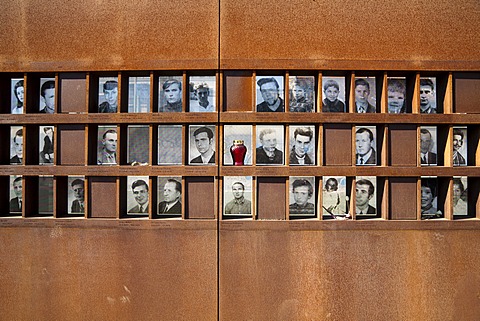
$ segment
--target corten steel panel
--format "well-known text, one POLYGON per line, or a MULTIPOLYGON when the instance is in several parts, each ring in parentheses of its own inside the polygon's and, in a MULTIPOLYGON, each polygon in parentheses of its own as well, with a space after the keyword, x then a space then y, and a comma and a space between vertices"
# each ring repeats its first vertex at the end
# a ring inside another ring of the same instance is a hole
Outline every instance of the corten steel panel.
POLYGON ((286 216, 286 199, 285 188, 286 180, 282 177, 258 177, 258 193, 257 198, 258 202, 257 213, 257 218, 260 220, 285 220, 286 216))
POLYGON ((216 69, 218 64, 218 1, 208 0, 201 3, 191 0, 182 1, 180 5, 176 2, 168 1, 138 1, 120 0, 94 1, 54 0, 46 2, 35 2, 23 0, 3 0, 0 15, 0 69, 6 71, 59 71, 143 69, 147 70, 168 68, 177 69, 216 69))
POLYGON ((225 94, 224 111, 245 111, 247 112, 252 111, 253 106, 252 105, 253 94, 252 91, 252 76, 251 72, 235 71, 237 72, 226 72, 224 76, 225 80, 225 94))
MULTIPOLYGON (((480 107, 478 102, 480 101, 480 79, 465 79, 455 79, 455 107, 454 112, 459 113, 480 113, 480 107)), ((476 75, 480 78, 480 73, 476 75)))
POLYGON ((351 130, 352 130, 350 125, 333 124, 329 124, 324 126, 325 129, 324 134, 324 144, 323 157, 325 165, 351 165, 352 161, 352 141, 351 130))
POLYGON ((393 220, 416 220, 417 198, 417 179, 415 178, 401 177, 389 178, 390 189, 389 190, 389 204, 390 218, 393 220))
POLYGON ((0 234, 0 267, 2 271, 0 276, 1 320, 216 320, 217 310, 217 257, 216 222, 190 222, 186 221, 168 222, 158 222, 141 221, 124 223, 112 221, 105 223, 65 220, 60 223, 49 220, 33 227, 0 227, 0 234))
POLYGON ((58 127, 58 136, 57 134, 58 146, 57 150, 58 156, 58 164, 65 165, 85 165, 85 134, 84 125, 62 125, 58 127))
POLYGON ((94 218, 117 218, 117 206, 118 198, 116 197, 117 193, 117 184, 116 177, 91 177, 89 183, 90 181, 89 192, 89 203, 90 213, 89 217, 94 218))
POLYGON ((480 315, 480 308, 478 294, 480 290, 480 255, 478 226, 471 229, 454 228, 450 225, 425 222, 335 222, 221 222, 219 234, 220 267, 219 272, 219 320, 432 320, 477 320, 480 315))
POLYGON ((77 113, 86 113, 86 77, 85 72, 80 74, 67 74, 61 78, 61 82, 60 103, 58 110, 62 113, 66 113, 70 112, 77 113))
POLYGON ((407 0, 403 1, 389 0, 381 2, 348 0, 334 3, 320 0, 306 1, 301 0, 285 1, 268 0, 264 1, 232 0, 222 0, 220 7, 220 46, 221 68, 234 69, 250 68, 263 69, 388 69, 413 69, 417 70, 450 68, 459 70, 468 69, 475 70, 480 68, 478 32, 480 25, 479 13, 480 7, 478 0, 461 0, 454 3, 448 0, 426 1, 407 0))
POLYGON ((389 140, 389 164, 392 166, 415 166, 417 161, 417 151, 416 153, 417 144, 416 142, 417 138, 416 127, 412 125, 390 125, 389 140))

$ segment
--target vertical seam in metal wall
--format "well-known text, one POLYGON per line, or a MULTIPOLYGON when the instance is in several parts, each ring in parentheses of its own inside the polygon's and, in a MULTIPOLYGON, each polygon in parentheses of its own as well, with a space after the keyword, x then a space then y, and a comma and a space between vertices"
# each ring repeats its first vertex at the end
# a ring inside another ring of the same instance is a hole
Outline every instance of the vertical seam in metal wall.
MULTIPOLYGON (((217 214, 216 220, 217 222, 216 236, 217 246, 217 320, 220 320, 220 221, 222 213, 220 201, 221 186, 219 186, 220 170, 220 153, 219 152, 221 143, 219 140, 218 145, 217 158, 219 162, 217 165, 217 214)), ((217 64, 218 83, 217 86, 218 89, 222 88, 222 84, 220 82, 223 77, 220 77, 221 68, 220 59, 220 49, 221 39, 220 35, 221 31, 221 16, 220 14, 221 0, 218 0, 218 23, 217 64)), ((220 107, 223 108, 223 106, 217 106, 217 140, 220 133, 219 131, 220 121, 220 107)), ((217 95, 222 94, 223 96, 223 90, 218 90, 217 95)), ((219 99, 218 101, 223 101, 223 99, 219 99)))

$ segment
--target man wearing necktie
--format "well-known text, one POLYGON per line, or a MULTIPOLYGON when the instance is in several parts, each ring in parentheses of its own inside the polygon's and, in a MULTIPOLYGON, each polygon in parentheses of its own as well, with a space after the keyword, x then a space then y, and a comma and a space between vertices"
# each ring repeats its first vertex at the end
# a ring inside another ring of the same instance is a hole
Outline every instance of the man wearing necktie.
POLYGON ((181 197, 182 193, 182 186, 180 182, 174 179, 168 179, 164 186, 163 194, 164 198, 164 201, 160 202, 158 206, 158 214, 172 214, 181 215, 182 213, 181 197))
POLYGON ((20 213, 21 215, 22 209, 22 189, 23 191, 22 184, 22 177, 20 176, 15 178, 12 184, 12 186, 14 193, 16 197, 11 199, 10 202, 10 213, 20 213))
POLYGON ((368 98, 370 95, 370 84, 364 79, 360 78, 355 80, 355 97, 356 113, 376 113, 376 108, 368 102, 368 98))
POLYGON ((420 154, 421 161, 421 165, 437 165, 437 154, 432 152, 432 150, 434 143, 431 133, 428 129, 424 128, 421 128, 420 133, 420 146, 421 156, 420 154))
POLYGON ((374 137, 372 132, 369 128, 362 127, 357 130, 356 133, 355 146, 356 144, 356 165, 376 165, 376 154, 375 150, 373 146, 374 137))
POLYGON ((80 179, 76 179, 72 181, 71 186, 73 193, 74 193, 75 199, 72 203, 71 208, 71 213, 84 213, 84 180, 80 179))
POLYGON ((148 190, 148 186, 145 181, 140 179, 133 182, 132 185, 132 190, 135 200, 138 203, 127 212, 130 214, 148 214, 149 197, 148 190))

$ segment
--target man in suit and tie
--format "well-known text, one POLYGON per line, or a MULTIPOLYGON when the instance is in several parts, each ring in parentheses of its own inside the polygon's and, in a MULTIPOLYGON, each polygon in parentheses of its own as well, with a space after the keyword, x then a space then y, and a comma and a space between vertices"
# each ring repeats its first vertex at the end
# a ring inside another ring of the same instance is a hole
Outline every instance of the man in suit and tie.
POLYGON ((466 165, 466 161, 464 157, 461 155, 460 150, 462 149, 464 138, 464 132, 460 129, 454 129, 453 132, 453 165, 456 166, 466 165))
POLYGON ((356 182, 356 215, 363 215, 367 214, 376 215, 376 208, 370 205, 369 202, 372 198, 374 193, 374 187, 373 183, 369 180, 365 179, 361 179, 356 182))
POLYGON ((369 128, 361 127, 356 132, 356 138, 355 142, 356 146, 356 164, 361 166, 366 165, 376 165, 376 154, 375 150, 373 146, 374 137, 372 132, 369 128))
POLYGON ((149 196, 148 191, 148 187, 147 183, 143 180, 139 179, 132 183, 132 190, 135 200, 138 203, 127 212, 130 214, 148 214, 149 196))
POLYGON ((22 164, 23 162, 23 129, 18 129, 20 130, 17 130, 13 139, 13 148, 15 152, 15 154, 10 160, 10 164, 22 164))
POLYGON ((11 199, 10 202, 10 213, 20 213, 21 215, 22 209, 22 189, 23 191, 22 184, 22 177, 20 176, 15 178, 12 184, 12 186, 14 193, 16 197, 11 199))
POLYGON ((158 208, 158 214, 170 214, 181 215, 182 213, 181 197, 182 193, 182 188, 181 183, 174 179, 168 179, 164 186, 164 190, 163 194, 164 196, 164 201, 160 202, 158 208))
POLYGON ((192 159, 191 159, 190 163, 195 165, 199 164, 208 165, 215 165, 215 152, 213 148, 215 143, 213 131, 207 127, 201 127, 196 129, 193 134, 196 148, 200 155, 192 159))
POLYGON ((355 80, 355 97, 356 113, 376 113, 376 108, 368 102, 368 98, 370 95, 370 84, 364 79, 360 78, 355 80))
POLYGON ((84 213, 84 180, 80 179, 76 179, 72 181, 71 186, 72 190, 74 194, 75 200, 73 200, 71 207, 71 213, 84 213))
POLYGON ((431 151, 434 144, 431 133, 428 129, 424 128, 421 128, 420 133, 420 137, 421 165, 437 165, 437 154, 431 151))

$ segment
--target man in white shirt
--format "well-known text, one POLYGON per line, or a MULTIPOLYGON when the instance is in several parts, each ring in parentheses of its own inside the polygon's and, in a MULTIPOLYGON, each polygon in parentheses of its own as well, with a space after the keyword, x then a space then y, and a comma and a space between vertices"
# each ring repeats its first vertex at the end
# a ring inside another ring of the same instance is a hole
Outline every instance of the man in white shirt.
POLYGON ((372 131, 370 129, 362 127, 356 131, 356 138, 355 142, 356 146, 356 165, 376 165, 376 153, 373 147, 373 143, 374 139, 372 131))
POLYGON ((215 151, 213 150, 214 144, 214 140, 213 133, 211 129, 207 127, 201 127, 196 129, 193 134, 196 147, 200 155, 194 158, 190 162, 190 164, 201 164, 208 165, 215 164, 215 151))
POLYGON ((424 165, 437 165, 437 154, 431 151, 434 144, 434 141, 432 140, 432 136, 430 131, 424 128, 421 128, 420 133, 420 138, 421 164, 424 165))

